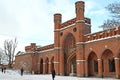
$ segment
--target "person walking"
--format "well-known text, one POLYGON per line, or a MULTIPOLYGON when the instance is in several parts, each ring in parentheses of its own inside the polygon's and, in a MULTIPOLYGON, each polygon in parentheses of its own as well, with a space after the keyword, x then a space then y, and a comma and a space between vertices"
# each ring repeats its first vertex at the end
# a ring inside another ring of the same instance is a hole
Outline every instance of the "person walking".
POLYGON ((52 71, 52 79, 54 80, 56 74, 54 68, 52 71))
POLYGON ((2 70, 1 68, 2 72, 2 74, 4 70, 2 66, 2 70))
POLYGON ((24 69, 22 67, 21 70, 21 76, 23 76, 24 69))

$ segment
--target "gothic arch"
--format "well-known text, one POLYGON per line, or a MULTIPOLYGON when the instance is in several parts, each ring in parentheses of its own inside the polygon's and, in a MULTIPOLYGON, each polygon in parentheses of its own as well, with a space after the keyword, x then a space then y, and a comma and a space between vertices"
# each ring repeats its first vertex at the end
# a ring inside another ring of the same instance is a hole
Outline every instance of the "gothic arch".
POLYGON ((118 53, 114 56, 120 58, 120 48, 117 52, 118 53))
POLYGON ((76 39, 75 34, 68 31, 69 32, 65 32, 63 36, 63 38, 61 42, 62 43, 64 43, 67 36, 70 34, 76 39))
POLYGON ((102 54, 101 58, 102 60, 103 74, 103 75, 107 76, 111 75, 115 75, 116 74, 112 72, 115 72, 115 63, 114 56, 112 51, 108 49, 106 49, 102 54))
POLYGON ((120 60, 120 51, 117 55, 117 56, 120 60))
POLYGON ((76 58, 76 54, 72 54, 68 57, 67 62, 68 64, 75 56, 76 58))
POLYGON ((75 43, 76 45, 75 40, 75 38, 72 33, 68 33, 68 34, 64 40, 63 45, 63 53, 66 54, 67 57, 69 57, 71 53, 75 53, 73 51, 77 50, 75 49, 76 47, 75 43))
POLYGON ((76 54, 76 46, 75 38, 72 33, 68 33, 65 38, 63 42, 62 48, 63 48, 64 62, 64 74, 66 75, 70 75, 72 72, 73 68, 74 70, 75 73, 77 71, 75 70, 76 68, 76 55, 73 57, 71 56, 75 54, 76 54), (73 66, 74 68, 70 67, 73 65, 75 66, 73 66))
POLYGON ((104 50, 101 56, 101 58, 108 57, 112 56, 111 57, 111 58, 114 57, 113 52, 109 49, 105 49, 107 50, 104 50))
POLYGON ((49 61, 48 56, 45 60, 45 73, 48 74, 49 66, 49 61))
POLYGON ((89 55, 88 58, 88 75, 90 76, 94 76, 98 74, 98 61, 97 60, 98 58, 95 52, 92 51, 89 55))
POLYGON ((40 62, 40 74, 43 74, 43 59, 41 57, 40 62))
POLYGON ((51 72, 53 68, 54 70, 54 55, 51 59, 51 72))
POLYGON ((120 50, 118 54, 117 53, 116 61, 117 63, 116 68, 116 73, 117 71, 120 75, 120 50), (118 61, 119 62, 117 62, 117 61, 118 61), (118 65, 118 66, 117 67, 117 65, 118 65))

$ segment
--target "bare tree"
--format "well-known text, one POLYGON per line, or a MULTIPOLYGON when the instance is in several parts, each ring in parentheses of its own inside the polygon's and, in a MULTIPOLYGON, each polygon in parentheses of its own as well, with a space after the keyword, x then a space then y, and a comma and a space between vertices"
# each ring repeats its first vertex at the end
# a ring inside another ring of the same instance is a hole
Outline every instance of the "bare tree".
POLYGON ((1 47, 0 50, 0 64, 7 64, 8 63, 7 59, 9 58, 5 55, 7 54, 4 54, 4 51, 1 47))
POLYGON ((109 29, 113 28, 118 27, 120 26, 120 2, 116 3, 118 2, 114 3, 112 3, 107 6, 106 9, 110 12, 112 16, 110 16, 114 19, 108 19, 105 21, 104 21, 103 25, 102 25, 98 27, 103 28, 103 30, 109 29))
POLYGON ((112 17, 114 17, 116 19, 120 20, 120 2, 116 3, 113 3, 108 5, 106 8, 112 15, 112 17))
POLYGON ((104 28, 102 29, 105 30, 115 28, 120 26, 120 22, 113 19, 112 20, 108 19, 105 21, 104 22, 102 26, 101 24, 100 28, 104 28))
POLYGON ((8 58, 8 62, 9 68, 12 68, 12 64, 14 59, 15 49, 16 51, 17 43, 18 43, 16 38, 13 40, 5 40, 4 43, 4 48, 5 54, 6 54, 8 58))

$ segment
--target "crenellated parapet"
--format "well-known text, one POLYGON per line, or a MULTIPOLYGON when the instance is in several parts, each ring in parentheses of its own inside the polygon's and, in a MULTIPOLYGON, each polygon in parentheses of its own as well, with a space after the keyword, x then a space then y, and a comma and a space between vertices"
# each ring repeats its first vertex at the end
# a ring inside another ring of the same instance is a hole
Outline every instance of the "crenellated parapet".
POLYGON ((28 52, 34 52, 36 48, 36 43, 31 43, 31 45, 29 46, 25 46, 25 51, 28 52))
MULTIPOLYGON (((61 28, 63 28, 72 24, 76 23, 76 18, 74 18, 72 19, 67 21, 61 24, 61 28)), ((85 18, 83 22, 86 24, 91 24, 91 20, 89 18, 85 18)))
POLYGON ((85 35, 84 36, 85 42, 87 42, 94 41, 99 39, 99 40, 104 38, 108 38, 120 35, 120 27, 115 28, 111 29, 110 29, 98 32, 85 35))
POLYGON ((89 18, 85 18, 85 23, 90 24, 91 24, 91 19, 89 18))
POLYGON ((32 52, 32 50, 31 45, 29 46, 25 46, 25 51, 28 52, 32 52))
POLYGON ((37 51, 41 51, 50 49, 54 48, 54 44, 49 44, 51 45, 42 46, 44 47, 37 48, 37 51))
POLYGON ((61 28, 62 28, 75 23, 76 22, 76 18, 74 18, 72 19, 67 21, 61 24, 61 28))
POLYGON ((37 52, 50 49, 54 48, 54 44, 52 44, 41 47, 35 45, 33 46, 32 42, 30 46, 25 46, 25 51, 28 52, 32 52, 39 51, 37 52))

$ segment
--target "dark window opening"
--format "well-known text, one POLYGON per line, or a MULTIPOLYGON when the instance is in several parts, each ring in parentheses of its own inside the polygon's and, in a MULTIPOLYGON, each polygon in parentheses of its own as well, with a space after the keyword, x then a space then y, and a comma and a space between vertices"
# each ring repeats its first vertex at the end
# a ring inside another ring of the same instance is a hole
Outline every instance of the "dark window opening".
POLYGON ((102 58, 102 70, 104 73, 104 62, 102 58))
POLYGON ((77 28, 73 28, 73 31, 76 32, 77 30, 77 28))
POLYGON ((60 36, 64 35, 63 34, 63 32, 60 32, 60 36))
POLYGON ((94 60, 94 72, 98 72, 98 61, 96 60, 94 60))
POLYGON ((115 63, 114 59, 110 60, 109 58, 109 72, 115 72, 115 63))
POLYGON ((44 73, 43 72, 43 58, 40 62, 40 74, 44 73))

